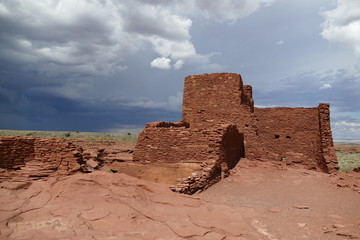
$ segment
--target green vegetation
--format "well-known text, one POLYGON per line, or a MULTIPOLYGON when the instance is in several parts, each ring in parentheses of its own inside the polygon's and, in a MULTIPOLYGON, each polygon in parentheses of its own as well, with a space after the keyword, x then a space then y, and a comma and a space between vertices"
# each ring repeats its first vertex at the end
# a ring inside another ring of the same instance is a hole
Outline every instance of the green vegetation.
POLYGON ((337 144, 335 145, 336 151, 336 153, 340 170, 340 171, 345 172, 349 172, 353 170, 355 168, 360 167, 360 145, 347 145, 337 144))
POLYGON ((340 170, 340 171, 345 172, 349 172, 356 168, 360 166, 360 154, 358 153, 352 153, 338 152, 336 153, 340 170))
POLYGON ((0 130, 0 136, 30 136, 48 138, 76 139, 79 138, 95 140, 108 140, 123 141, 136 142, 138 134, 133 134, 129 132, 127 133, 107 133, 91 132, 65 131, 67 132, 61 131, 32 131, 10 130, 0 130))

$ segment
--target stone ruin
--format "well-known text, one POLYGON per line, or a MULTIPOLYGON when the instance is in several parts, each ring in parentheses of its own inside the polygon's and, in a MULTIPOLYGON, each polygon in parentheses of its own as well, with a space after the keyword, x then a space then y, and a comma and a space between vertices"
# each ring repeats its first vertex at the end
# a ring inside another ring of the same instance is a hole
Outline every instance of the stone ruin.
POLYGON ((29 181, 41 179, 52 176, 63 176, 74 173, 80 170, 84 164, 82 153, 82 149, 71 142, 60 139, 50 138, 52 139, 44 139, 37 137, 4 137, 0 138, 0 183, 2 183, 1 187, 5 186, 10 188, 25 185, 29 183, 29 181), (7 183, 13 186, 7 186, 6 183, 7 183))
MULTIPOLYGON (((91 145, 101 143, 101 140, 82 140, 55 138, 49 138, 26 136, 27 137, 15 136, 5 136, 0 138, 0 187, 10 188, 16 188, 27 184, 34 180, 40 180, 49 177, 70 175, 79 172, 88 173, 102 168, 118 158, 124 159, 129 158, 129 154, 118 153, 112 149, 107 149, 116 153, 112 156, 102 148, 95 148, 91 145)), ((112 142, 106 141, 107 145, 112 142)))
MULTIPOLYGON (((144 164, 162 163, 162 165, 173 164, 179 164, 185 169, 189 164, 201 166, 198 170, 191 173, 191 175, 183 179, 181 177, 177 186, 171 188, 175 191, 190 194, 206 188, 229 174, 229 169, 235 167, 241 157, 245 157, 243 144, 244 140, 244 135, 240 133, 235 125, 228 125, 224 124, 210 129, 202 129, 190 128, 188 123, 182 122, 175 123, 161 122, 148 123, 144 130, 139 136, 137 144, 135 148, 133 159, 144 164)), ((166 173, 171 175, 171 172, 166 173)))
POLYGON ((166 164, 197 164, 199 167, 187 177, 178 179, 177 184, 172 187, 173 191, 190 194, 206 188, 215 182, 229 174, 229 170, 236 166, 242 157, 253 161, 276 161, 283 164, 299 166, 328 173, 335 171, 337 167, 337 162, 330 125, 330 116, 329 103, 320 103, 318 107, 306 108, 301 107, 297 108, 280 107, 272 108, 255 108, 252 96, 252 86, 243 84, 241 75, 233 73, 216 73, 209 74, 189 76, 185 78, 182 115, 182 121, 176 123, 166 122, 156 122, 148 123, 140 134, 134 151, 133 160, 143 164, 161 163, 166 164))

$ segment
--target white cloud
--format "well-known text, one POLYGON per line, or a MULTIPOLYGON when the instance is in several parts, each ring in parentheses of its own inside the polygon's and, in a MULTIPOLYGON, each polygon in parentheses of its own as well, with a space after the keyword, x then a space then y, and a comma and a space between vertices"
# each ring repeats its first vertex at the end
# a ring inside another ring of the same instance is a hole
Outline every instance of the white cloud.
POLYGON ((332 88, 332 85, 328 83, 325 83, 319 88, 320 90, 332 88))
POLYGON ((283 45, 284 44, 284 40, 280 40, 275 43, 277 45, 283 45))
POLYGON ((242 18, 250 15, 262 7, 266 7, 271 5, 275 0, 214 0, 210 1, 206 0, 194 0, 195 7, 195 11, 201 12, 205 17, 210 18, 214 18, 218 20, 230 20, 235 21, 239 18, 242 18))
POLYGON ((171 67, 170 65, 171 59, 163 57, 159 58, 157 58, 153 60, 150 64, 152 68, 166 69, 170 69, 171 67))
POLYGON ((333 137, 336 139, 355 139, 360 140, 360 123, 344 121, 340 121, 332 124, 332 130, 335 136, 333 137))
POLYGON ((184 64, 184 61, 182 60, 177 60, 175 64, 173 65, 174 69, 181 69, 184 64))
POLYGON ((170 40, 180 41, 187 40, 191 38, 189 31, 192 24, 192 20, 185 16, 181 16, 177 14, 169 8, 164 7, 160 5, 155 6, 146 4, 138 5, 138 4, 132 7, 131 10, 132 11, 124 12, 126 20, 124 24, 125 29, 130 32, 135 32, 138 34, 146 36, 156 36, 170 40))
MULTIPOLYGON (((176 61, 174 65, 174 69, 179 69, 184 65, 185 61, 193 63, 198 66, 208 65, 213 54, 204 55, 196 53, 196 50, 193 44, 189 40, 183 41, 174 41, 162 38, 155 36, 157 37, 152 37, 148 40, 152 43, 154 51, 160 55, 162 59, 166 58, 170 60, 176 61)), ((168 70, 170 68, 163 68, 168 70)))
POLYGON ((323 29, 321 33, 322 37, 326 39, 331 42, 338 43, 342 44, 349 47, 353 50, 356 55, 360 57, 360 1, 356 0, 338 0, 336 9, 321 12, 326 21, 321 24, 323 29))
POLYGON ((333 124, 336 126, 345 126, 356 127, 360 127, 360 123, 356 123, 352 122, 340 121, 342 122, 337 122, 333 124))
POLYGON ((173 41, 158 37, 155 37, 150 39, 150 40, 154 47, 155 52, 156 52, 160 55, 166 57, 170 57, 173 59, 189 58, 197 55, 196 52, 195 48, 191 42, 189 41, 185 41, 179 42, 173 41))

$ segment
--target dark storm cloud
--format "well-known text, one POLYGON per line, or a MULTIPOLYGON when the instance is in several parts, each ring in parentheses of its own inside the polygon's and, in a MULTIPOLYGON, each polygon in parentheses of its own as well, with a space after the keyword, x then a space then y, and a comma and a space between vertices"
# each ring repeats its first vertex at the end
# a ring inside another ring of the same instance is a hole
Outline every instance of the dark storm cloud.
POLYGON ((1 12, 0 17, 2 36, 0 40, 2 47, 0 51, 1 60, 19 64, 27 64, 29 68, 50 76, 64 73, 96 75, 108 75, 125 69, 120 60, 137 50, 136 42, 127 41, 127 35, 121 31, 121 26, 115 24, 116 21, 121 21, 121 17, 101 6, 100 2, 88 5, 84 0, 71 3, 67 1, 52 2, 38 2, 37 4, 25 1, 4 1, 1 5, 1 12))
POLYGON ((35 91, 32 89, 18 89, 15 91, 9 86, 5 86, 8 92, 0 91, 0 99, 2 100, 0 104, 1 111, 0 116, 0 124, 1 128, 34 130, 60 130, 64 131, 68 130, 75 131, 105 131, 114 128, 118 125, 130 125, 135 128, 142 127, 147 121, 157 121, 161 120, 176 121, 180 119, 181 115, 179 111, 167 110, 161 110, 155 105, 162 103, 151 102, 147 99, 108 99, 101 101, 90 101, 82 99, 75 100, 43 92, 35 91), (153 104, 156 106, 147 106, 153 104))

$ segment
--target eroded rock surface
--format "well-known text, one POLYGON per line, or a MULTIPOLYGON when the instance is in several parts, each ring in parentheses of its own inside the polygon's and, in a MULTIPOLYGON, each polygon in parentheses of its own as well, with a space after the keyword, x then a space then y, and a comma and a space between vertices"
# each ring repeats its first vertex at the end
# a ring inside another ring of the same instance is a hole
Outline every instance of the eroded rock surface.
POLYGON ((192 197, 177 194, 172 192, 166 187, 127 176, 123 174, 113 174, 105 172, 97 171, 89 174, 78 174, 61 178, 50 178, 46 181, 36 181, 27 189, 13 190, 1 189, 0 202, 0 221, 1 237, 6 237, 10 239, 159 239, 224 239, 225 236, 240 237, 245 229, 242 214, 234 208, 215 204, 192 197))
MULTIPOLYGON (((165 186, 131 177, 125 174, 96 171, 86 174, 82 173, 66 176, 49 177, 48 180, 38 180, 27 186, 13 190, 0 188, 0 239, 126 239, 163 239, 199 239, 276 240, 297 240, 310 239, 343 240, 360 238, 360 219, 358 213, 360 209, 360 196, 357 192, 345 187, 338 187, 332 183, 336 178, 323 173, 277 165, 270 162, 255 162, 243 159, 228 178, 214 185, 204 192, 190 196, 174 193, 165 186)), ((354 179, 353 184, 359 184, 358 180, 354 179)))

